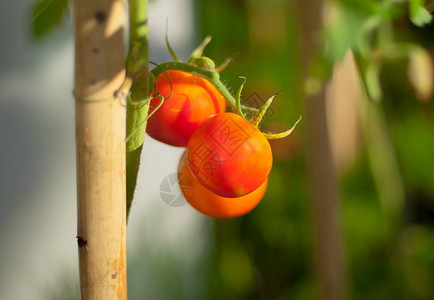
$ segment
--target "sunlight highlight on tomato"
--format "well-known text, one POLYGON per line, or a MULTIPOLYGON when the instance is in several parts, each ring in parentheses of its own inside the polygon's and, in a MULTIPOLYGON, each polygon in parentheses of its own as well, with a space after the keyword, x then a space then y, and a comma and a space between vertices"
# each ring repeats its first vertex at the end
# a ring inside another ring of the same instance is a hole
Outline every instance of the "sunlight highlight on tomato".
MULTIPOLYGON (((164 98, 168 98, 172 89, 172 95, 169 99, 165 100, 162 106, 149 118, 147 126, 147 133, 154 138, 169 145, 186 147, 189 140, 192 134, 200 123, 213 115, 224 112, 226 108, 226 100, 216 88, 207 80, 198 76, 183 71, 171 70, 166 72, 167 76, 164 73, 160 74, 156 80, 156 91, 161 94, 164 98), (170 84, 167 75, 170 79, 172 86, 170 84)), ((151 100, 150 107, 150 112, 154 110, 161 100, 159 97, 155 97, 151 100)))
POLYGON ((248 194, 237 198, 228 198, 217 195, 203 186, 195 179, 188 166, 186 153, 184 153, 180 160, 178 168, 178 178, 181 190, 184 196, 191 206, 200 212, 211 217, 222 218, 235 217, 243 215, 251 211, 259 204, 265 193, 267 186, 268 180, 266 179, 259 188, 248 194))
POLYGON ((210 118, 202 123, 193 134, 187 147, 188 163, 193 174, 198 181, 207 188, 217 194, 224 197, 239 197, 250 193, 259 187, 267 178, 271 169, 273 159, 270 145, 268 141, 258 129, 245 119, 240 116, 233 113, 221 113, 210 118))

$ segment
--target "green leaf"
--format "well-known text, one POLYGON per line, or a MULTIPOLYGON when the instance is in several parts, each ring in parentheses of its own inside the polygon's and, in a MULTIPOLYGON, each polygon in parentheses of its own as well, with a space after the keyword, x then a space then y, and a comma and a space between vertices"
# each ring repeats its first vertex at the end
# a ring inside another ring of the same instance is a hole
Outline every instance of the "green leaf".
POLYGON ((381 72, 380 65, 377 63, 370 63, 366 68, 364 74, 366 87, 369 98, 370 99, 374 101, 379 101, 382 97, 382 91, 380 81, 380 70, 381 72))
POLYGON ((426 0, 410 0, 409 3, 410 18, 413 23, 418 26, 421 27, 427 24, 429 24, 432 20, 432 16, 428 10, 424 7, 425 1, 426 0))
POLYGON ((47 34, 51 30, 60 23, 64 14, 68 7, 68 0, 40 0, 33 8, 32 13, 32 17, 31 21, 32 27, 32 33, 36 38, 40 38, 47 34))
POLYGON ((429 24, 432 20, 432 15, 423 7, 419 7, 415 15, 413 16, 411 16, 411 21, 416 25, 420 27, 425 26, 423 25, 429 24))
POLYGON ((338 10, 337 16, 326 30, 326 39, 327 43, 326 60, 332 63, 343 59, 348 48, 353 48, 357 46, 357 43, 361 34, 361 30, 365 21, 367 16, 359 13, 359 12, 344 6, 338 10))

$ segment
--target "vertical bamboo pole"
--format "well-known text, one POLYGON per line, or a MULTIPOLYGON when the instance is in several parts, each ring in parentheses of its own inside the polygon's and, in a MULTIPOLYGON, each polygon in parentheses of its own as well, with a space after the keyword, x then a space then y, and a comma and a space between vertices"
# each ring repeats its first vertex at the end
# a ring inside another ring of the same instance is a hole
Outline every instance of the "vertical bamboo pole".
MULTIPOLYGON (((305 107, 305 113, 307 157, 307 171, 309 180, 310 196, 314 221, 315 238, 314 242, 315 254, 315 265, 320 292, 319 299, 332 300, 337 300, 345 298, 341 242, 338 223, 337 204, 337 190, 334 178, 334 173, 329 136, 328 137, 325 95, 325 88, 323 84, 316 92, 307 96, 305 107)), ((322 25, 322 18, 323 0, 296 0, 300 28, 303 77, 307 79, 309 65, 315 54, 319 45, 320 32, 322 25)))
POLYGON ((76 120, 77 176, 78 200, 78 236, 81 299, 126 299, 126 259, 125 158, 125 120, 126 116, 125 104, 114 97, 114 93, 121 85, 125 76, 124 28, 126 21, 126 6, 124 0, 96 0, 92 1, 74 0, 75 46, 75 74, 76 120))

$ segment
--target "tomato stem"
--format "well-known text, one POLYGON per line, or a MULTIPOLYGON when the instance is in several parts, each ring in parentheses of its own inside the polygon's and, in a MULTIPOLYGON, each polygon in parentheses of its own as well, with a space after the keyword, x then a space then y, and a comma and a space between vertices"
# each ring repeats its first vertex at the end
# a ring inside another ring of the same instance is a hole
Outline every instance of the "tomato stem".
MULTIPOLYGON (((164 101, 169 99, 172 96, 173 92, 172 83, 168 75, 164 70, 163 72, 166 77, 167 77, 170 87, 170 92, 169 97, 165 98, 159 93, 158 92, 141 101, 142 102, 134 102, 130 105, 132 106, 143 105, 149 104, 147 103, 155 97, 157 97, 161 99, 160 103, 156 106, 152 112, 148 113, 144 120, 138 124, 136 128, 127 136, 126 141, 127 143, 142 127, 142 126, 146 125, 147 120, 161 107, 164 101)), ((151 72, 150 74, 149 83, 149 90, 155 89, 156 91, 155 84, 155 79, 151 72)), ((128 99, 129 103, 132 100, 129 94, 128 99)))
POLYGON ((127 103, 127 125, 126 158, 126 190, 127 220, 128 217, 136 186, 138 170, 143 142, 144 142, 149 105, 149 101, 145 101, 149 96, 150 88, 149 90, 148 51, 148 33, 147 16, 148 0, 130 0, 129 5, 130 27, 129 32, 130 36, 129 45, 129 51, 126 62, 127 68, 127 78, 132 84, 127 103))
POLYGON ((157 65, 159 66, 151 70, 152 75, 156 78, 165 71, 174 70, 184 71, 203 78, 211 82, 217 89, 226 99, 228 103, 234 111, 238 114, 242 116, 243 114, 241 106, 237 107, 236 100, 220 80, 219 73, 215 71, 207 70, 181 62, 168 62, 157 65))
MULTIPOLYGON (((161 99, 160 103, 156 106, 152 112, 148 113, 144 120, 127 136, 126 141, 127 142, 134 136, 136 132, 137 132, 145 125, 147 120, 161 107, 164 101, 168 99, 169 98, 165 98, 159 93, 158 93, 154 96, 152 96, 148 98, 145 100, 143 105, 147 104, 151 99, 155 97, 159 97, 161 99)), ((130 96, 128 96, 129 101, 130 100, 130 96)))
MULTIPOLYGON (((278 93, 274 95, 259 109, 245 106, 240 104, 241 94, 242 90, 246 81, 244 77, 240 77, 244 79, 244 80, 238 91, 235 99, 220 80, 220 76, 218 72, 201 68, 181 62, 167 62, 158 65, 150 71, 150 75, 156 78, 161 74, 171 70, 177 70, 190 73, 208 80, 215 86, 226 99, 231 108, 240 116, 244 117, 244 112, 252 113, 255 115, 249 121, 253 126, 258 127, 259 124, 274 98, 278 93)), ((267 139, 277 139, 285 137, 292 133, 296 126, 301 121, 301 116, 291 129, 281 133, 271 134, 263 133, 267 139)))

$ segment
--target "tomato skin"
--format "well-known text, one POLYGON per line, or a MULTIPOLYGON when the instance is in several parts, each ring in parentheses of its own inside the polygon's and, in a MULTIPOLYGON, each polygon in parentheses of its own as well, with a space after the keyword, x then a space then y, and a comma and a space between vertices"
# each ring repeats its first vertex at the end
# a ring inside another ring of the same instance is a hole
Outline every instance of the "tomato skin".
POLYGON ((187 147, 188 164, 194 176, 203 186, 217 194, 224 197, 239 197, 250 193, 258 188, 268 177, 273 161, 271 148, 268 141, 259 130, 246 120, 238 115, 231 113, 221 113, 210 118, 202 123, 192 135, 187 147))
MULTIPOLYGON (((226 108, 226 101, 223 95, 207 80, 198 76, 186 72, 175 70, 166 71, 167 76, 163 73, 158 76, 156 80, 156 92, 154 88, 153 94, 158 92, 165 98, 169 97, 172 89, 172 94, 170 98, 164 101, 161 107, 149 118, 147 126, 147 133, 152 137, 167 144, 175 146, 186 147, 190 137, 200 123, 204 120, 215 114, 224 112, 226 108), (167 77, 169 77, 172 84, 172 88, 167 77)), ((153 111, 162 100, 158 97, 154 97, 151 101, 149 111, 153 111)))
POLYGON ((186 152, 185 151, 180 160, 178 168, 178 178, 181 190, 189 204, 200 212, 210 217, 219 218, 237 217, 246 214, 255 208, 259 203, 263 197, 266 191, 268 180, 266 179, 255 191, 243 196, 235 198, 229 198, 220 196, 207 189, 198 182, 193 175, 188 165, 186 152))

